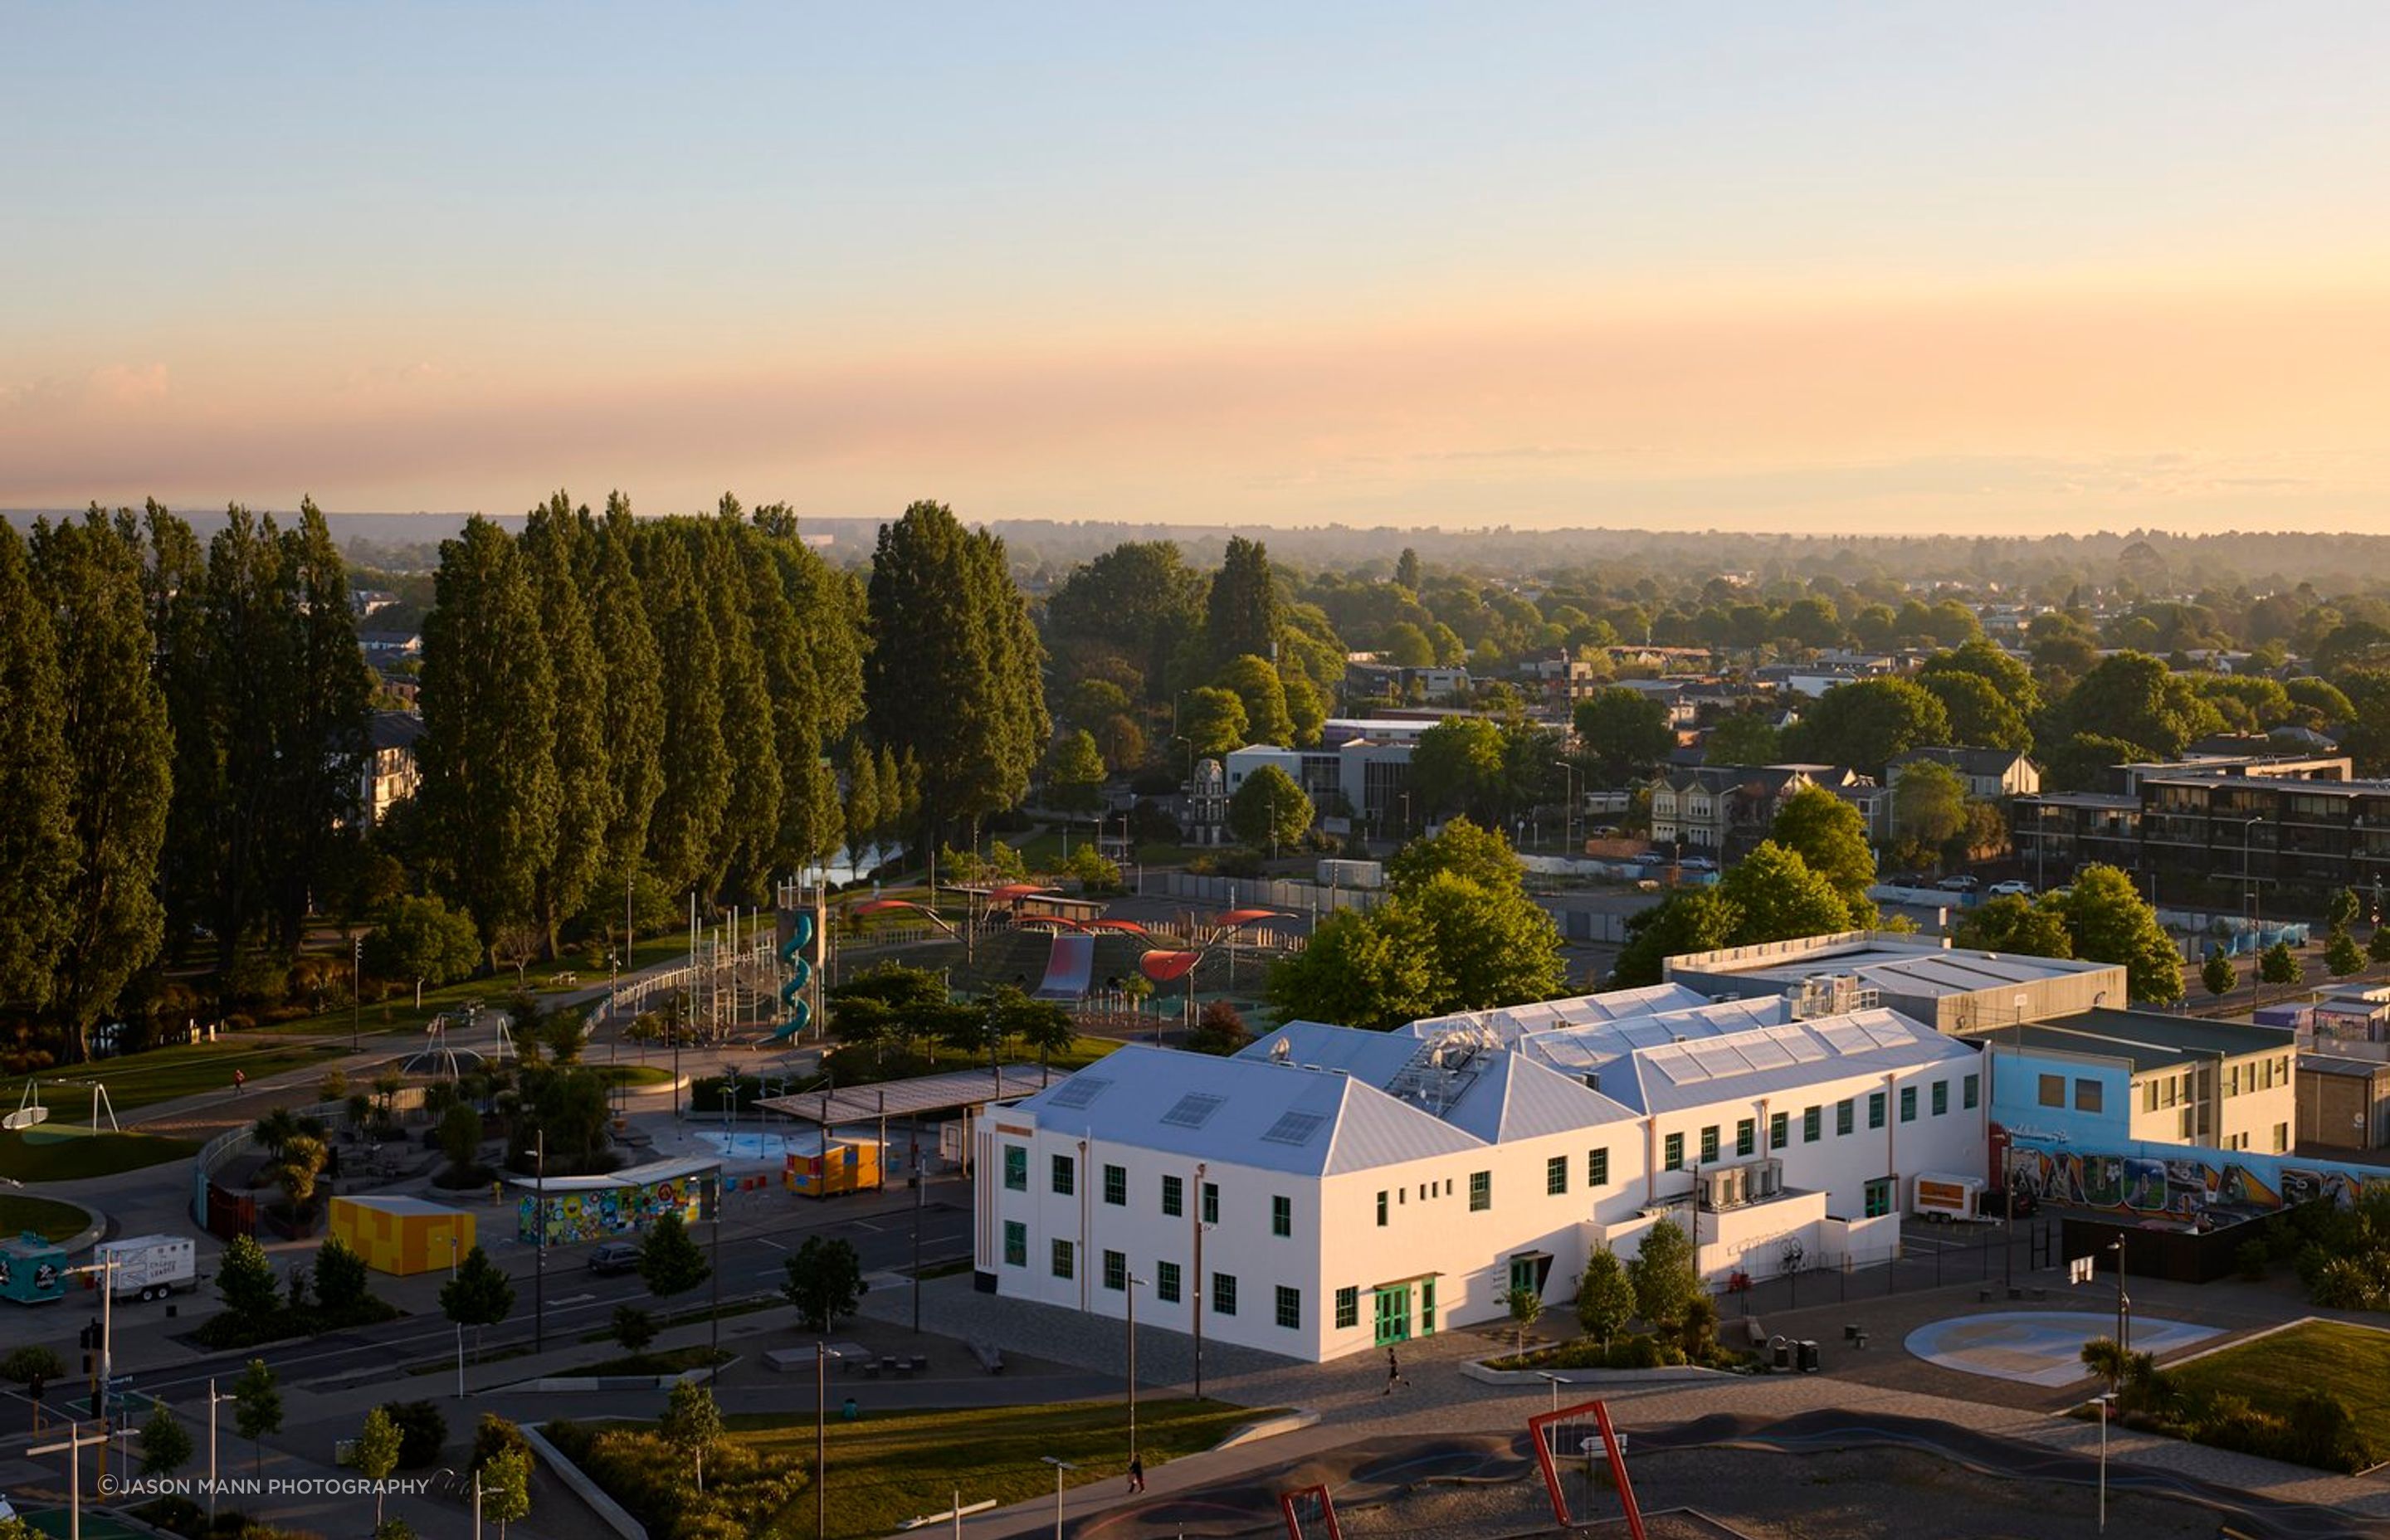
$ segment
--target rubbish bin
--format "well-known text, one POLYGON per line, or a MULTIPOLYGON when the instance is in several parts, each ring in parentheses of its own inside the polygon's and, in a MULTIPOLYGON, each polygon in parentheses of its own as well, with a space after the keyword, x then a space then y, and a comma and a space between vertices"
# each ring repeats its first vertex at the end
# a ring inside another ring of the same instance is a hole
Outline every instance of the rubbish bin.
POLYGON ((1799 1368, 1801 1372, 1809 1373, 1818 1372, 1820 1368, 1820 1356, 1819 1344, 1814 1341, 1802 1341, 1797 1344, 1799 1368))
POLYGON ((1787 1371, 1792 1367, 1793 1342, 1779 1336, 1772 1344, 1772 1367, 1779 1371, 1787 1371))

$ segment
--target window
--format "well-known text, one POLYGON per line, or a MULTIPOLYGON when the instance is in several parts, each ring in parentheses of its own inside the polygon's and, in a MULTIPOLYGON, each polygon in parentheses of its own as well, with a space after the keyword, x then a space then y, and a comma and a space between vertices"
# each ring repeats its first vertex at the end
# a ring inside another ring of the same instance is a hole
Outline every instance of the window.
POLYGON ((1378 1227, 1387 1227, 1389 1221, 1389 1213, 1388 1192, 1381 1189, 1376 1195, 1376 1224, 1378 1227))
POLYGON ((1471 1174, 1469 1179, 1469 1206, 1471 1213, 1490 1210, 1491 1184, 1491 1172, 1476 1172, 1471 1174))
POLYGON ((1007 1145, 1004 1149, 1004 1186, 1008 1190, 1025 1191, 1027 1187, 1028 1151, 1024 1147, 1007 1145))
POLYGON ((1870 1129, 1880 1129, 1885 1125, 1887 1103, 1886 1095, 1882 1092, 1870 1093, 1869 1099, 1868 1124, 1870 1129))
POLYGON ((1358 1287, 1344 1287, 1336 1290, 1334 1324, 1339 1328, 1350 1328, 1357 1327, 1358 1314, 1358 1287))
POLYGON ((1219 1189, 1216 1184, 1207 1182, 1202 1185, 1201 1198, 1202 1207, 1202 1223, 1215 1225, 1219 1224, 1219 1189))
POLYGON ((1565 1156, 1557 1156, 1547 1159, 1547 1195, 1564 1195, 1568 1189, 1568 1161, 1565 1156))
POLYGON ((1900 1121, 1905 1123, 1915 1121, 1917 1114, 1917 1091, 1914 1085, 1900 1087, 1900 1121))
POLYGON ((2183 1107, 2179 1114, 2178 1138, 2184 1142, 2191 1142, 2195 1136, 2194 1110, 2191 1107, 2183 1107))
POLYGON ((1597 1188, 1609 1184, 1609 1156, 1606 1147, 1587 1151, 1587 1183, 1589 1187, 1597 1188))
POLYGON ((2065 1084, 2063 1075, 2041 1074, 2037 1078, 2037 1103, 2043 1107, 2062 1109, 2065 1105, 2065 1084))
POLYGON ((1127 1177, 1124 1168, 1117 1165, 1106 1164, 1103 1171, 1103 1201, 1110 1206, 1125 1206, 1127 1201, 1127 1177))
POLYGON ((1719 1128, 1715 1125, 1710 1125, 1701 1129, 1700 1141, 1700 1162, 1705 1164, 1715 1163, 1719 1159, 1720 1148, 1719 1128))
POLYGON ((1664 1137, 1664 1169, 1678 1169, 1684 1165, 1684 1136, 1680 1133, 1672 1133, 1664 1137))
POLYGON ((1789 1113, 1778 1112, 1771 1115, 1768 1138, 1771 1151, 1781 1149, 1790 1142, 1789 1113))
POLYGON ((2075 1083, 2075 1109, 2079 1111, 2098 1113, 2103 1110, 2103 1086, 2101 1082, 2091 1079, 2077 1079, 2075 1083))
POLYGON ((1004 1262, 1007 1266, 1026 1267, 1027 1235, 1025 1223, 1008 1221, 1004 1226, 1004 1262))
POLYGON ((1102 1252, 1102 1285, 1107 1290, 1124 1291, 1127 1286, 1127 1264, 1124 1253, 1116 1251, 1107 1250, 1102 1252))
POLYGON ((1275 1290, 1275 1316, 1278 1327, 1291 1329, 1299 1329, 1301 1326, 1301 1295, 1299 1290, 1284 1286, 1278 1286, 1275 1290))
POLYGON ((1073 1241, 1057 1238, 1051 1243, 1051 1269, 1053 1277, 1062 1279, 1069 1279, 1074 1277, 1074 1260, 1073 1241))
POLYGON ((2158 1110, 2159 1090, 2156 1081, 2152 1079, 2143 1083, 2143 1111, 2153 1112, 2158 1110))
POLYGON ((1271 1234, 1276 1237, 1291 1237, 1291 1199, 1284 1195, 1273 1195, 1271 1201, 1271 1234))
POLYGON ((1888 1177, 1867 1181, 1864 1190, 1864 1216, 1870 1218, 1884 1216, 1891 1212, 1893 1183, 1888 1177))
POLYGON ((2273 1125, 2272 1136, 2273 1152, 2280 1153, 2286 1152, 2289 1149, 2289 1124, 2285 1123, 2279 1123, 2273 1125))
POLYGON ((1748 1157, 1755 1152, 1755 1119, 1742 1119, 1738 1122, 1736 1131, 1736 1152, 1739 1157, 1748 1157))
POLYGON ((1051 1156, 1051 1187, 1054 1194, 1066 1196, 1073 1195, 1075 1187, 1075 1170, 1073 1157, 1058 1153, 1051 1156))
POLYGON ((1938 1080, 1931 1084, 1931 1113, 1935 1116, 1946 1115, 1948 1110, 1948 1082, 1938 1080))
POLYGON ((1237 1278, 1232 1275, 1214 1273, 1213 1277, 1213 1306, 1215 1314, 1225 1315, 1237 1315, 1237 1278))
POLYGON ((1961 1084, 1961 1105, 1964 1110, 1975 1110, 1979 1105, 1979 1076, 1973 1072, 1963 1076, 1961 1084))
POLYGON ((1805 1109, 1803 1114, 1803 1142, 1816 1142, 1821 1137, 1822 1117, 1822 1106, 1811 1106, 1805 1109))
POLYGON ((1847 1136, 1853 1133, 1855 1125, 1855 1102, 1851 1099, 1844 1099, 1836 1105, 1836 1136, 1847 1136))
POLYGON ((1178 1217, 1184 1215, 1183 1190, 1183 1179, 1175 1175, 1163 1175, 1162 1179, 1161 1210, 1165 1216, 1178 1217))
POLYGON ((1423 1336, 1432 1336, 1435 1332, 1437 1306, 1436 1279, 1431 1277, 1420 1281, 1420 1313, 1421 1331, 1423 1336))
POLYGON ((1181 1270, 1178 1264, 1167 1261, 1157 1262, 1156 1281, 1156 1295, 1159 1302, 1175 1303, 1181 1302, 1181 1270))

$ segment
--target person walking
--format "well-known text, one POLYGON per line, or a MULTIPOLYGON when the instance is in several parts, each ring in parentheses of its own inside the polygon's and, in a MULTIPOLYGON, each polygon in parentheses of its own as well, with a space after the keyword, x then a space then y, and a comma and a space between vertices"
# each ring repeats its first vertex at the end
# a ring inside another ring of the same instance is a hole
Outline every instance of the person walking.
POLYGON ((1141 1455, 1133 1453, 1127 1469, 1128 1491, 1132 1495, 1142 1494, 1146 1489, 1146 1482, 1141 1455))
POLYGON ((1387 1382, 1382 1394, 1390 1396, 1394 1388, 1398 1384, 1407 1387, 1409 1382, 1406 1377, 1401 1373, 1395 1349, 1390 1345, 1387 1351, 1387 1382))

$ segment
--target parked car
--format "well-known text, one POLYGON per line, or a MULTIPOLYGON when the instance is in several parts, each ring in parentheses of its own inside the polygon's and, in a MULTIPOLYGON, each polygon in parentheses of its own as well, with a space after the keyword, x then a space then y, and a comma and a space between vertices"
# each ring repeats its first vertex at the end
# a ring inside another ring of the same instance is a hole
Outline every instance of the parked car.
POLYGON ((1677 864, 1684 871, 1711 872, 1718 869, 1716 862, 1709 858, 1696 856, 1685 858, 1677 864))
POLYGON ((2019 879, 2011 879, 1993 884, 1987 891, 1988 896, 2010 896, 2029 897, 2034 892, 2031 884, 2019 879))
POLYGON ((1957 892, 1973 892, 1979 885, 1978 879, 1972 875, 1961 874, 1943 878, 1934 885, 1939 890, 1957 892))
POLYGON ((610 1241, 600 1244, 590 1254, 586 1265, 590 1272, 600 1276, 633 1273, 638 1269, 641 1250, 637 1244, 624 1241, 610 1241))

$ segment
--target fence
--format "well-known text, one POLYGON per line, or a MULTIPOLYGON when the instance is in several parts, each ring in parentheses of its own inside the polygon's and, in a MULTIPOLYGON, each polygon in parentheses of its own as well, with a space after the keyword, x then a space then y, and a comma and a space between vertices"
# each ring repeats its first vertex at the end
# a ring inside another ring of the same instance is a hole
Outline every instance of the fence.
POLYGON ((1384 890, 1323 886, 1314 883, 1285 879, 1252 879, 1170 871, 1151 873, 1147 889, 1148 894, 1181 898, 1228 908, 1271 908, 1312 918, 1343 909, 1367 912, 1384 900, 1384 890))
MULTIPOLYGON (((1888 1261, 1846 1266, 1818 1266, 1752 1280, 1744 1287, 1728 1286, 1716 1291, 1715 1302, 1722 1322, 1777 1312, 1961 1286, 1976 1288, 1980 1296, 2040 1297, 2051 1290, 2066 1288, 2061 1225, 2055 1216, 2038 1215, 2013 1223, 1948 1226, 1947 1234, 1920 1235, 1920 1226, 1904 1226, 1900 1252, 1888 1261)), ((1721 1329, 1729 1345, 1741 1346, 1729 1327, 1721 1329)))

